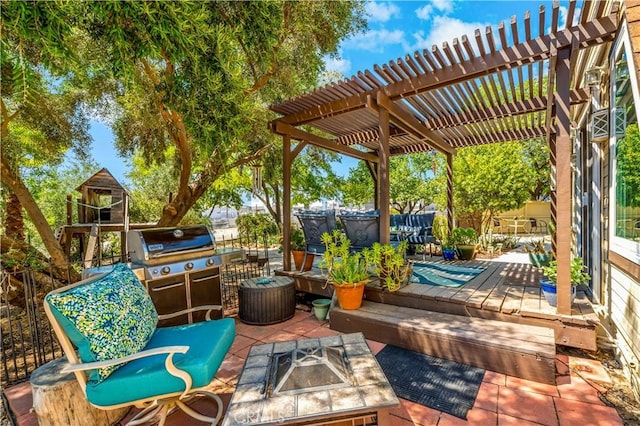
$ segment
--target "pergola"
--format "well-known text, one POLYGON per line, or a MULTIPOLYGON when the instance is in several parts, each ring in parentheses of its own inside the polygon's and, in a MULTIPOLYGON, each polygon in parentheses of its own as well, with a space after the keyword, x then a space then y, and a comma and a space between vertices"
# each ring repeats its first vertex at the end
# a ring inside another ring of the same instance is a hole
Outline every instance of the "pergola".
POLYGON ((365 161, 376 185, 376 205, 380 210, 381 243, 389 243, 389 156, 436 150, 446 155, 448 184, 448 218, 450 229, 453 225, 453 180, 452 161, 457 149, 484 144, 545 137, 551 152, 552 179, 551 216, 557 227, 553 242, 558 262, 558 314, 571 314, 570 282, 572 185, 571 166, 572 143, 570 132, 571 124, 590 109, 591 92, 585 81, 586 70, 605 62, 608 48, 618 28, 617 4, 609 1, 586 1, 577 9, 577 1, 569 1, 565 27, 559 27, 560 6, 556 1, 550 11, 551 25, 545 24, 546 11, 544 6, 539 6, 537 24, 527 12, 519 26, 516 16, 507 24, 499 23, 496 33, 490 26, 483 32, 476 30, 472 38, 466 36, 396 60, 297 97, 270 107, 283 116, 270 123, 271 131, 283 136, 283 184, 284 270, 290 270, 289 235, 291 216, 291 163, 308 143, 365 161), (507 36, 506 24, 510 26, 511 37, 507 36))

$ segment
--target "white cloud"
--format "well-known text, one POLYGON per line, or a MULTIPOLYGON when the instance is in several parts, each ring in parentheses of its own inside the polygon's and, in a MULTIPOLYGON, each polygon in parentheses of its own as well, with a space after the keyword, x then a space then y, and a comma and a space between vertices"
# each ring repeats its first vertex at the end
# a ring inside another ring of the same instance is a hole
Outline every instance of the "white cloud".
POLYGON ((453 1, 449 0, 432 0, 433 7, 440 11, 445 13, 449 13, 453 11, 453 1))
POLYGON ((416 15, 419 19, 426 20, 430 19, 432 11, 433 11, 433 6, 430 4, 428 4, 424 6, 415 10, 416 15))
POLYGON ((419 8, 415 10, 416 15, 419 19, 426 20, 431 19, 433 11, 438 11, 445 15, 453 11, 453 2, 450 0, 432 0, 432 1, 419 8))
POLYGON ((351 62, 347 59, 326 56, 324 59, 325 66, 325 70, 330 73, 338 73, 344 76, 347 76, 351 69, 351 62))
MULTIPOLYGON (((559 7, 560 17, 558 27, 563 29, 566 25, 567 16, 568 8, 564 6, 559 7)), ((581 8, 576 8, 574 14, 573 18, 573 22, 569 25, 572 26, 577 25, 579 21, 580 11, 581 13, 581 8)))
POLYGON ((385 45, 402 44, 406 44, 405 39, 405 33, 401 30, 390 31, 385 29, 373 30, 363 34, 358 34, 344 43, 346 47, 360 49, 372 52, 383 52, 385 45))
POLYGON ((369 1, 366 5, 365 9, 367 14, 370 18, 370 22, 386 22, 393 17, 400 17, 400 9, 394 4, 390 2, 385 3, 381 2, 369 1))
MULTIPOLYGON (((443 42, 447 42, 451 46, 453 39, 457 38, 459 41, 464 34, 472 41, 474 38, 474 32, 477 28, 482 30, 489 24, 477 22, 464 22, 456 18, 444 16, 434 16, 433 23, 429 33, 425 35, 424 31, 419 31, 413 34, 415 41, 412 51, 426 49, 430 50, 434 44, 441 48, 443 42)), ((474 41, 470 45, 475 46, 474 41)))

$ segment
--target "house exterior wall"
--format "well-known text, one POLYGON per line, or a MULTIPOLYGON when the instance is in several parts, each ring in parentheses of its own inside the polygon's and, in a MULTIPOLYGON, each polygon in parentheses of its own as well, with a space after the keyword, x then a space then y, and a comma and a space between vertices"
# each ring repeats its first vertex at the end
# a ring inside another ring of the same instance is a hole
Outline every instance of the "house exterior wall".
POLYGON ((616 145, 617 139, 615 135, 615 83, 616 63, 622 52, 626 52, 636 117, 628 117, 625 126, 632 122, 637 122, 637 116, 640 109, 640 98, 638 90, 638 77, 640 69, 640 2, 626 2, 627 7, 624 15, 629 21, 622 20, 619 34, 609 57, 609 68, 608 73, 612 78, 609 94, 604 106, 610 107, 610 138, 603 150, 602 178, 601 189, 603 196, 602 208, 603 216, 603 257, 602 292, 603 322, 615 344, 617 354, 637 396, 640 394, 640 241, 628 236, 621 238, 624 233, 620 230, 621 219, 615 217, 620 214, 623 218, 634 217, 633 207, 625 207, 616 204, 616 145))

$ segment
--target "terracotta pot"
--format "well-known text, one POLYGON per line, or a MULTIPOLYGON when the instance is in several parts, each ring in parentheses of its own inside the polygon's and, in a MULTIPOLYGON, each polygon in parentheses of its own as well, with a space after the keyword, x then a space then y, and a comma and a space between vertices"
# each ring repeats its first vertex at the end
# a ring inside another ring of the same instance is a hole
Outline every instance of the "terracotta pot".
POLYGON ((304 259, 305 253, 304 251, 291 251, 294 261, 295 269, 300 272, 303 261, 305 262, 304 267, 301 271, 308 271, 312 269, 314 258, 313 254, 307 254, 306 262, 304 259))
POLYGON ((335 292, 341 309, 348 310, 352 310, 359 309, 361 306, 363 298, 365 285, 365 281, 353 284, 339 284, 333 283, 333 287, 335 292))

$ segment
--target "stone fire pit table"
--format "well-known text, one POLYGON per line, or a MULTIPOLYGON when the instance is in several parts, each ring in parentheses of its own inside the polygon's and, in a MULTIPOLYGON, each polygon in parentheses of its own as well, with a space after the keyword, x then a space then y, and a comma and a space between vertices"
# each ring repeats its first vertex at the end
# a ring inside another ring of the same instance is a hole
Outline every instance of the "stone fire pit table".
POLYGON ((335 421, 361 419, 365 422, 389 425, 389 409, 399 406, 399 402, 387 379, 369 348, 362 333, 342 335, 256 345, 251 347, 223 422, 222 426, 253 425, 323 424, 335 421))

